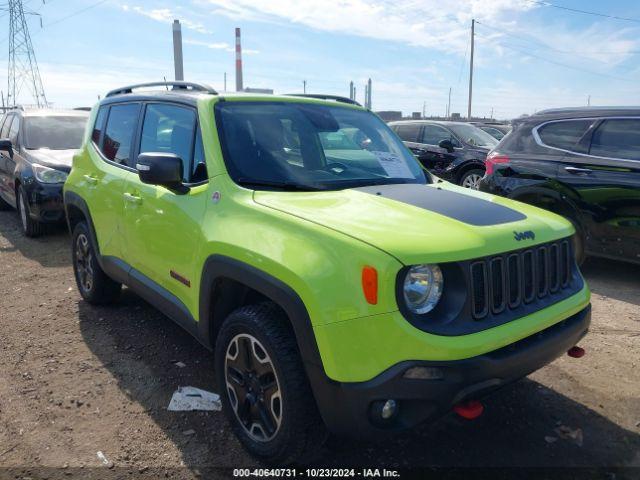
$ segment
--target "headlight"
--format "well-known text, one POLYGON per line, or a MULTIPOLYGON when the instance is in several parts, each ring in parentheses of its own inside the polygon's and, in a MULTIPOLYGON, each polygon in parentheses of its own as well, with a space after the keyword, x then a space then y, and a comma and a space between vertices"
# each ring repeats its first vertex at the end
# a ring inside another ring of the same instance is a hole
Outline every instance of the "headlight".
POLYGON ((33 164, 32 166, 37 180, 42 183, 51 184, 64 183, 67 177, 67 173, 59 170, 54 169, 37 164, 33 164))
POLYGON ((404 299, 407 307, 412 313, 420 315, 427 313, 434 309, 438 303, 441 297, 443 288, 443 277, 441 269, 437 265, 425 264, 412 266, 407 273, 404 281, 403 288, 404 299))

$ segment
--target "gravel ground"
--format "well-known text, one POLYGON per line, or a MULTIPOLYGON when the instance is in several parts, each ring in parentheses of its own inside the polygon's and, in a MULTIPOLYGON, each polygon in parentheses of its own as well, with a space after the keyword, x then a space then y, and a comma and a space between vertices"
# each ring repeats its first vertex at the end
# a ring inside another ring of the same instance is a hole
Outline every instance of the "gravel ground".
MULTIPOLYGON (((189 385, 214 390, 213 356, 186 333, 130 291, 125 291, 115 306, 96 308, 84 303, 77 292, 70 264, 69 238, 63 227, 34 240, 22 237, 15 212, 0 212, 0 472, 8 467, 32 468, 55 467, 70 474, 77 467, 102 467, 96 452, 102 452, 112 468, 130 473, 166 470, 166 476, 196 477, 203 467, 243 467, 258 466, 238 444, 222 414, 218 412, 174 413, 166 409, 173 391, 180 385, 189 385)), ((325 449, 324 464, 334 466, 402 467, 417 466, 526 467, 570 466, 611 468, 640 465, 640 267, 603 260, 589 260, 583 269, 593 292, 593 322, 591 332, 582 343, 588 354, 580 360, 564 357, 486 400, 484 416, 470 423, 450 415, 435 423, 376 445, 332 438, 325 449)))

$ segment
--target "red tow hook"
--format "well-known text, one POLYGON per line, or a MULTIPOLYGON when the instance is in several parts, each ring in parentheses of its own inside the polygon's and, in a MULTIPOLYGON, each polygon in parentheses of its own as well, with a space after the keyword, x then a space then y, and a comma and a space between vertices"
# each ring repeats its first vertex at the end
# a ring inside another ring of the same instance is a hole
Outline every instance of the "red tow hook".
POLYGON ((584 348, 578 346, 574 346, 567 351, 567 355, 573 358, 580 358, 584 356, 586 352, 585 352, 584 348))
POLYGON ((468 420, 472 420, 478 418, 484 412, 484 407, 482 403, 476 400, 471 400, 457 404, 453 408, 454 412, 459 415, 459 416, 468 420))

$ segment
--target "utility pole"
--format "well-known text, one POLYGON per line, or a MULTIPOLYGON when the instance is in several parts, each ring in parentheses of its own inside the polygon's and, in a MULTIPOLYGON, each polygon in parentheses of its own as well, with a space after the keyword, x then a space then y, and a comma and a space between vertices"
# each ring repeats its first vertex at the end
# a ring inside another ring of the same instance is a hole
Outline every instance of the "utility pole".
POLYGON ((422 114, 422 118, 425 119, 426 115, 426 101, 424 101, 423 104, 422 114))
POLYGON ((494 111, 494 107, 492 107, 491 110, 491 114, 490 118, 493 120, 494 111))
POLYGON ((471 30, 471 46, 470 63, 469 86, 468 112, 468 119, 471 120, 472 108, 472 100, 473 86, 474 50, 475 28, 475 19, 472 19, 471 30))
POLYGON ((447 115, 446 113, 447 118, 450 118, 451 112, 451 95, 452 89, 450 86, 449 91, 448 100, 447 111, 447 115))
POLYGON ((227 87, 227 72, 224 72, 224 90, 226 93, 227 87))
POLYGON ((306 94, 306 87, 307 81, 305 80, 303 80, 303 93, 306 94))
POLYGON ((8 0, 9 22, 9 44, 8 77, 7 107, 17 104, 19 94, 22 86, 26 84, 30 89, 36 104, 40 108, 49 107, 44 91, 25 16, 22 0, 8 0))
POLYGON ((591 105, 591 95, 588 95, 587 102, 587 106, 590 107, 591 105))

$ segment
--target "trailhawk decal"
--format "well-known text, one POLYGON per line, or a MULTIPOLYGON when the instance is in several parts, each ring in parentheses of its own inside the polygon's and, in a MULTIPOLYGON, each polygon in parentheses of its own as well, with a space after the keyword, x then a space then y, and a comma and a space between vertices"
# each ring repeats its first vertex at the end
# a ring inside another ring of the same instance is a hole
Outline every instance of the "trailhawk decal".
POLYGON ((420 184, 395 184, 389 185, 362 187, 353 189, 363 192, 380 196, 408 204, 443 215, 461 222, 476 226, 488 226, 520 221, 526 219, 525 215, 513 209, 478 198, 448 190, 420 184))

